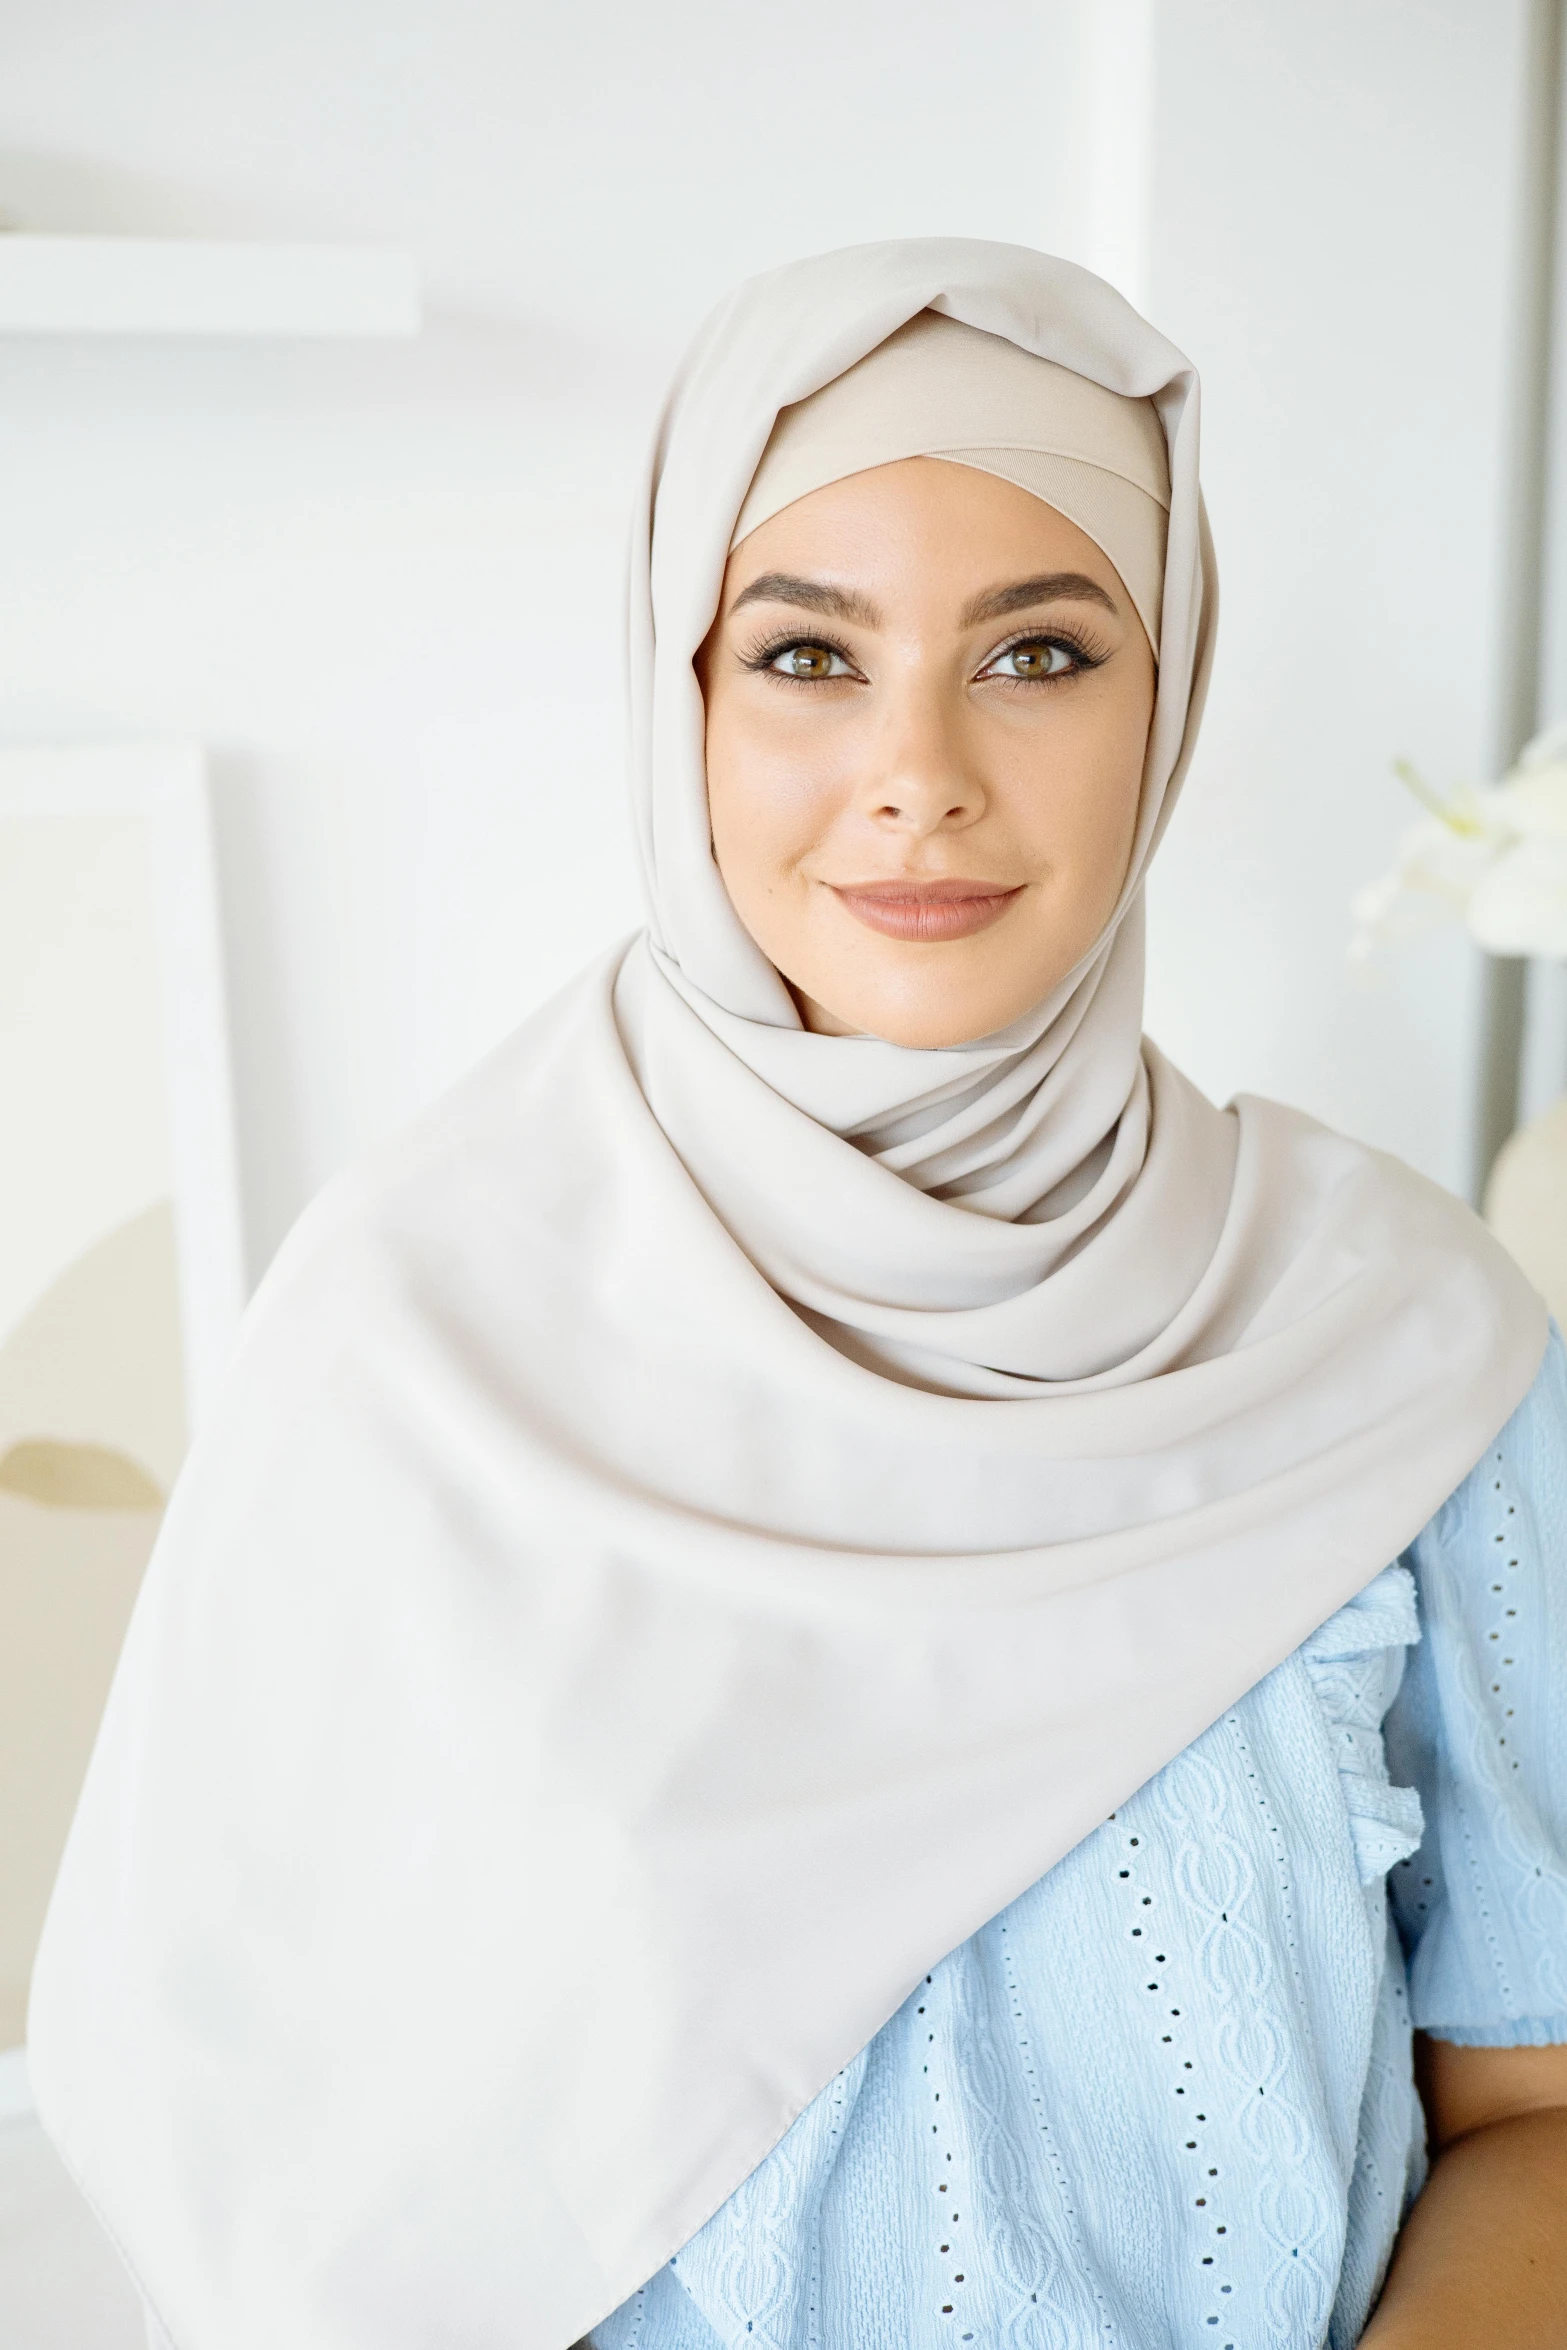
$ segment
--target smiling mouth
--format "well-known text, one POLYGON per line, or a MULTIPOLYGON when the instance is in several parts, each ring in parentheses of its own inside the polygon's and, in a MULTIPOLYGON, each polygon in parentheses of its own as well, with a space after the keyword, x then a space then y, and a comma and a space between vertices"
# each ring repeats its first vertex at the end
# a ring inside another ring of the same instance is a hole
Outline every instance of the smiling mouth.
POLYGON ((1021 885, 1006 888, 989 882, 954 879, 919 882, 908 878, 851 885, 832 885, 834 895, 856 918, 885 936, 920 942, 943 942, 974 935, 997 921, 1021 892, 1021 885))

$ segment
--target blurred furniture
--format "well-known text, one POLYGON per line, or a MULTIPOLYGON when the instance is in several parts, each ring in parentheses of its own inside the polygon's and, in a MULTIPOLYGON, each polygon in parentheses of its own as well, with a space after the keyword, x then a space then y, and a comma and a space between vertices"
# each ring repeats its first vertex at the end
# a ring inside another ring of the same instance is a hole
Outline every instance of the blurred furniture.
POLYGON ((0 2057, 0 2343, 8 2350, 146 2350, 147 2340, 141 2302, 114 2249, 43 2134, 30 2103, 20 2051, 0 2057))
POLYGON ((1500 1151, 1485 1192, 1485 1219, 1545 1298, 1560 1325, 1567 1329, 1567 1098, 1513 1134, 1500 1151))

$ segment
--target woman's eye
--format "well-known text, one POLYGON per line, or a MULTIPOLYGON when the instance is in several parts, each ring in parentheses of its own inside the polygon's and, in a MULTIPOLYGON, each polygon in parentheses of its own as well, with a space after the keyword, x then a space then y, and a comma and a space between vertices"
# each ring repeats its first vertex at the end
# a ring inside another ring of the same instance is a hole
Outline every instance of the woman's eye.
POLYGON ((766 665, 775 673, 811 681, 855 674, 847 660, 832 647, 814 642, 797 642, 780 649, 766 665))
POLYGON ((990 662, 980 674, 986 677, 997 676, 1028 680, 1040 680, 1060 675, 1078 665, 1075 657, 1066 645, 1041 638, 1015 642, 990 662))

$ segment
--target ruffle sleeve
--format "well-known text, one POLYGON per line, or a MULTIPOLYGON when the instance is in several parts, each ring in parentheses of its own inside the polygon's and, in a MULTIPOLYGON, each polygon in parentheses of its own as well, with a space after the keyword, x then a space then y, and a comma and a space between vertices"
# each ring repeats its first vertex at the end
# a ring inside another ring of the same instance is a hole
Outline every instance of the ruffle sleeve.
POLYGON ((1426 1819, 1423 1840, 1390 1874, 1395 1914, 1408 1956, 1412 2021, 1437 2038, 1460 2044, 1501 2046, 1567 2043, 1567 1351, 1555 1330, 1534 1386, 1487 1453, 1406 1554, 1417 1584, 1423 1634, 1385 1724, 1391 1775, 1415 1787, 1426 1819))
POLYGON ((1420 1796, 1413 1787, 1392 1783, 1384 1747, 1383 1722, 1402 1682, 1407 1651, 1420 1637, 1413 1576, 1407 1568, 1393 1565, 1321 1627, 1300 1652, 1332 1739, 1360 1883, 1373 1886, 1419 1847, 1424 1829, 1420 1796))

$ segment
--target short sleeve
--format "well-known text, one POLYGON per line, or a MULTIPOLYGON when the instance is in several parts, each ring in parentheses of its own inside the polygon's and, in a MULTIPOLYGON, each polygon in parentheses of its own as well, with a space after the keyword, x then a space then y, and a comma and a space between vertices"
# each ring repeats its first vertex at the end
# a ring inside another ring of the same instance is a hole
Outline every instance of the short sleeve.
POLYGON ((1405 1556, 1416 1577, 1422 1635, 1385 1726, 1390 1772, 1419 1791, 1426 1825, 1420 1847, 1392 1871, 1390 1889, 1409 1964, 1411 2015, 1416 2028, 1458 2044, 1502 2046, 1567 2042, 1567 1352, 1555 1327, 1534 1386, 1499 1436, 1405 1556))

